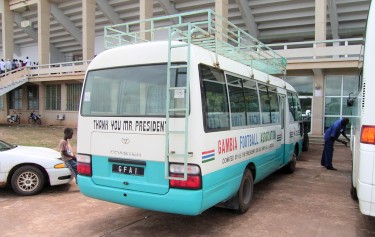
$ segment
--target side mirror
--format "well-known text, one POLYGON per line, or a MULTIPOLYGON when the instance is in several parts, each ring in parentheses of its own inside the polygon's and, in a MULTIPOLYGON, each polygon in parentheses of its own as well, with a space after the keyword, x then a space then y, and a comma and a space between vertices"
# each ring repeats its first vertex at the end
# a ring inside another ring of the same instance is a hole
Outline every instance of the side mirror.
POLYGON ((348 98, 347 101, 347 106, 349 107, 353 106, 354 102, 354 99, 352 99, 348 98))
POLYGON ((354 105, 354 102, 356 98, 354 97, 355 98, 351 98, 351 94, 353 93, 349 93, 349 98, 347 100, 347 106, 350 107, 354 105))

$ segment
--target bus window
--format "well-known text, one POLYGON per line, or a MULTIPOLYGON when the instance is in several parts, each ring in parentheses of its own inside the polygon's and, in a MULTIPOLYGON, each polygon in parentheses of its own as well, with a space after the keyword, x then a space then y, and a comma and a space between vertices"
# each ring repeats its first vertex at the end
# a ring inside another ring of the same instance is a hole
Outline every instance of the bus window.
POLYGON ((267 86, 265 85, 259 84, 259 91, 261 104, 262 118, 262 123, 264 124, 279 123, 280 121, 280 114, 277 97, 276 88, 267 86))
MULTIPOLYGON (((85 85, 81 114, 86 116, 165 116, 167 72, 167 64, 160 65, 151 65, 116 68, 89 71, 87 77, 85 85)), ((177 69, 171 70, 171 85, 186 85, 186 70, 178 73, 177 69)), ((184 107, 180 104, 186 101, 182 98, 174 98, 172 94, 171 98, 171 106, 184 107)), ((172 116, 179 115, 184 115, 184 112, 178 114, 171 114, 172 116)))
POLYGON ((298 121, 302 121, 302 111, 300 103, 300 99, 299 101, 297 94, 293 94, 293 100, 296 106, 295 107, 295 120, 298 121))
POLYGON ((287 94, 288 98, 289 110, 289 116, 290 120, 289 122, 291 123, 295 121, 296 121, 295 116, 295 101, 293 99, 293 94, 289 92, 287 94))
POLYGON ((231 116, 231 122, 233 127, 240 126, 245 126, 246 124, 246 120, 245 113, 246 115, 245 104, 245 100, 242 85, 242 79, 231 75, 226 75, 227 79, 230 104, 231 116))
POLYGON ((273 124, 276 123, 280 123, 280 112, 279 108, 278 97, 276 92, 276 88, 269 87, 269 96, 270 100, 271 116, 271 121, 273 124))
MULTIPOLYGON (((186 85, 186 74, 187 76, 186 68, 178 68, 176 69, 171 71, 171 79, 170 84, 171 82, 171 87, 185 87, 186 85)), ((186 91, 184 91, 184 96, 175 96, 176 91, 172 90, 174 91, 170 91, 170 104, 171 108, 184 108, 186 107, 185 102, 186 104, 186 91)), ((179 116, 185 116, 185 112, 183 111, 176 111, 174 112, 170 112, 170 115, 179 116)))
POLYGON ((257 90, 256 82, 248 80, 244 80, 243 85, 246 105, 247 117, 246 115, 248 125, 255 125, 260 124, 260 115, 259 100, 257 90))
POLYGON ((289 111, 292 116, 290 116, 290 121, 291 123, 297 121, 302 121, 302 111, 299 99, 297 94, 295 93, 287 92, 288 95, 289 111))
POLYGON ((202 89, 204 96, 205 109, 204 113, 207 131, 211 131, 229 129, 229 112, 228 99, 226 87, 225 80, 223 72, 217 69, 203 65, 200 65, 200 75, 202 83, 203 88, 202 89))

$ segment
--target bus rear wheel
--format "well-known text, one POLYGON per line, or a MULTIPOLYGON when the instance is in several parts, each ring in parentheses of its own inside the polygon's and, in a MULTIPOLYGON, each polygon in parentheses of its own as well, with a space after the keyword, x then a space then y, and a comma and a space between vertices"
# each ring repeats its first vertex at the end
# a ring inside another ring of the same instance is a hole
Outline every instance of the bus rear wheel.
POLYGON ((294 172, 296 167, 297 157, 296 152, 294 152, 291 160, 284 168, 285 172, 286 172, 290 174, 294 172))
POLYGON ((250 207, 253 195, 254 182, 253 179, 252 172, 248 169, 246 169, 242 178, 240 187, 237 193, 238 207, 237 212, 241 214, 245 213, 250 207))

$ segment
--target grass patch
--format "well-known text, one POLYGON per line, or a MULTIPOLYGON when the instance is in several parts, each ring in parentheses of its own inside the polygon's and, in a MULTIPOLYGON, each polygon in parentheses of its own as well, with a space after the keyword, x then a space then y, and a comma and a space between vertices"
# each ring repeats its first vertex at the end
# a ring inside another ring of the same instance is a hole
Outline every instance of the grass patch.
MULTIPOLYGON (((63 133, 64 127, 47 127, 41 126, 19 125, 0 125, 0 140, 16 145, 48 147, 58 151, 59 150, 58 146, 60 141, 63 137, 63 133)), ((75 152, 76 149, 76 129, 74 129, 74 135, 71 144, 75 152)))

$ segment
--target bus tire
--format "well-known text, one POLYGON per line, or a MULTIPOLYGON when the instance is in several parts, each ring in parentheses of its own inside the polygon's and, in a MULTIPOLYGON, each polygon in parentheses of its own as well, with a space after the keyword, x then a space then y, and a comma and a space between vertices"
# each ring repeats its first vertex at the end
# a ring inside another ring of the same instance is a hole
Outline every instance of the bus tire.
POLYGON ((237 193, 238 207, 236 211, 240 214, 242 214, 246 212, 250 207, 253 195, 254 185, 254 183, 252 173, 249 169, 245 169, 245 171, 242 178, 240 187, 237 193))
POLYGON ((307 133, 304 133, 304 136, 302 144, 302 151, 305 152, 309 150, 309 137, 307 133))
POLYGON ((351 184, 350 194, 353 200, 358 200, 357 192, 355 186, 354 188, 353 184, 351 184))
POLYGON ((297 157, 296 152, 294 152, 291 160, 284 168, 285 172, 286 172, 290 174, 294 172, 296 167, 297 157))

